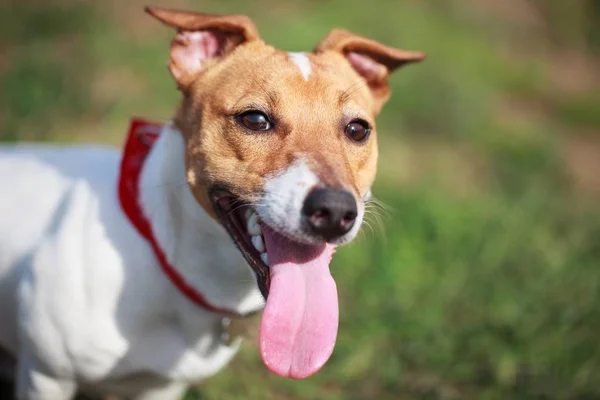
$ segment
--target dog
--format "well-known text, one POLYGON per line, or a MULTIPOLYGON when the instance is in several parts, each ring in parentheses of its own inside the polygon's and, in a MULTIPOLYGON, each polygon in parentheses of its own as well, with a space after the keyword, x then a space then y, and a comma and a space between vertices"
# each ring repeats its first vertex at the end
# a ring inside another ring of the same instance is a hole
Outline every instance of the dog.
POLYGON ((188 387, 221 370, 237 352, 242 338, 233 329, 261 310, 259 349, 265 365, 277 375, 301 380, 321 369, 333 351, 338 327, 337 289, 328 267, 336 246, 350 242, 359 231, 376 173, 377 153, 375 118, 391 93, 386 78, 398 67, 423 60, 425 54, 392 48, 343 30, 333 30, 309 53, 287 53, 263 43, 253 22, 243 15, 214 15, 146 7, 149 14, 177 31, 170 47, 168 69, 183 96, 172 120, 163 125, 137 119, 132 122, 124 151, 98 146, 60 147, 22 144, 0 149, 0 352, 7 374, 15 380, 17 399, 71 399, 78 393, 139 399, 178 399, 188 387))

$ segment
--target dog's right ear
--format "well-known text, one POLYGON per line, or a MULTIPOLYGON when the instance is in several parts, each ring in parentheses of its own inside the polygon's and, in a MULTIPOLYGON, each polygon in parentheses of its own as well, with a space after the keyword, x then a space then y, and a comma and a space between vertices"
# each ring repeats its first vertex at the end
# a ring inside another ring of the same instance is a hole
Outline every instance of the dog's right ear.
POLYGON ((256 27, 248 17, 241 15, 214 15, 150 7, 146 7, 145 11, 167 25, 177 28, 178 32, 171 43, 170 52, 169 69, 180 89, 185 90, 191 85, 201 72, 215 60, 226 55, 239 45, 251 41, 259 39, 259 35, 256 27))

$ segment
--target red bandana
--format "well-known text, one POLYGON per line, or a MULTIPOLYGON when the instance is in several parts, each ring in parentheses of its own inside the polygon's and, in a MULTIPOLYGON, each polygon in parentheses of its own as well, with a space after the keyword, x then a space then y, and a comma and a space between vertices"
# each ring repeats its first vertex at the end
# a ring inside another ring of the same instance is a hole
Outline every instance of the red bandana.
POLYGON ((144 214, 139 202, 139 190, 141 170, 148 155, 159 135, 162 125, 138 119, 133 119, 130 124, 128 135, 122 157, 118 187, 119 198, 122 209, 130 221, 144 238, 149 242, 164 273, 177 289, 191 301, 200 307, 212 312, 220 314, 237 314, 232 311, 217 307, 211 304, 194 288, 186 283, 184 279, 173 266, 169 264, 153 233, 151 224, 144 214))

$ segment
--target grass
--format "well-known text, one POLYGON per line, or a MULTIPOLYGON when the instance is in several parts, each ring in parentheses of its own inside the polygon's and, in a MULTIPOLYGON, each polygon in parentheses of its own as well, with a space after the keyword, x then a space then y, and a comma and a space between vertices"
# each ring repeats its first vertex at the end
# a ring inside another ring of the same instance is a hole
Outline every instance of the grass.
MULTIPOLYGON (((314 377, 304 381, 283 380, 268 373, 260 362, 255 343, 247 343, 232 365, 188 394, 185 399, 600 399, 600 349, 597 344, 600 327, 600 221, 597 193, 578 188, 565 142, 600 134, 597 48, 598 26, 584 17, 598 10, 598 2, 562 3, 512 0, 508 11, 499 13, 490 1, 450 0, 438 3, 373 1, 367 6, 357 0, 306 1, 291 4, 262 0, 254 3, 205 1, 201 5, 178 1, 180 5, 212 12, 243 12, 253 17, 267 41, 287 50, 309 49, 331 28, 338 25, 396 46, 429 52, 425 64, 404 69, 391 79, 393 94, 379 121, 382 155, 375 193, 393 209, 382 225, 383 234, 366 230, 363 238, 338 253, 332 267, 341 297, 341 317, 338 344, 330 362, 314 377), (525 10, 534 17, 523 21, 525 10)), ((94 141, 120 144, 131 114, 166 120, 172 112, 178 96, 164 66, 170 33, 145 17, 137 0, 118 7, 116 2, 97 3, 61 2, 45 4, 16 3, 0 17, 0 48, 7 50, 0 64, 0 135, 3 140, 94 141)), ((600 170, 600 161, 588 167, 600 170)))

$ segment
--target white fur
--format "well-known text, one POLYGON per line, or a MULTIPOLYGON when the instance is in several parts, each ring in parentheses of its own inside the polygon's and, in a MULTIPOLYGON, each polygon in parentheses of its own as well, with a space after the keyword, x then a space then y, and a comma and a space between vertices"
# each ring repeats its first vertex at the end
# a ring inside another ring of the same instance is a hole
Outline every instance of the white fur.
POLYGON ((312 69, 310 61, 308 57, 305 53, 293 52, 288 53, 291 60, 299 69, 301 73, 305 80, 308 80, 311 73, 312 69))
MULTIPOLYGON (((229 347, 221 341, 221 317, 205 311, 190 302, 165 278, 148 243, 138 233, 124 215, 119 205, 116 191, 120 153, 111 149, 95 147, 20 147, 0 148, 0 327, 0 346, 19 358, 18 395, 20 399, 69 399, 76 389, 96 393, 108 393, 139 399, 177 399, 188 385, 213 374, 228 362, 238 349, 239 340, 229 347)), ((141 181, 141 204, 168 259, 181 274, 213 304, 243 312, 260 309, 263 303, 251 271, 223 229, 209 217, 195 201, 185 181, 183 141, 179 132, 167 125, 152 151, 144 168, 141 181)))
POLYGON ((303 160, 298 159, 284 170, 274 174, 266 179, 263 187, 264 195, 256 208, 257 212, 263 221, 278 231, 288 235, 293 238, 305 241, 311 241, 308 237, 302 233, 302 209, 304 201, 308 193, 320 182, 318 177, 312 172, 303 160))
POLYGON ((357 200, 357 215, 354 224, 349 232, 342 237, 337 240, 335 244, 340 245, 346 244, 353 240, 357 235, 361 227, 365 212, 365 199, 357 200))

